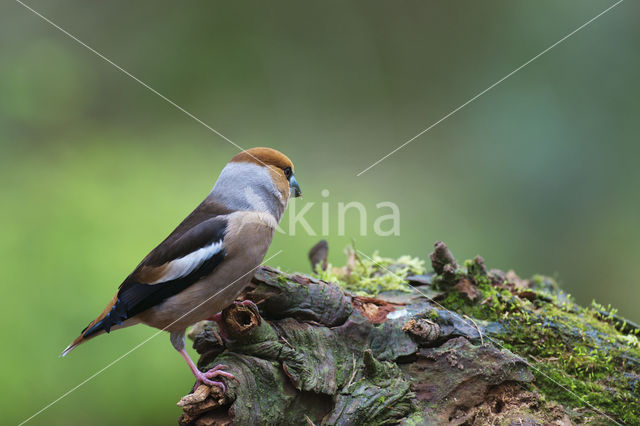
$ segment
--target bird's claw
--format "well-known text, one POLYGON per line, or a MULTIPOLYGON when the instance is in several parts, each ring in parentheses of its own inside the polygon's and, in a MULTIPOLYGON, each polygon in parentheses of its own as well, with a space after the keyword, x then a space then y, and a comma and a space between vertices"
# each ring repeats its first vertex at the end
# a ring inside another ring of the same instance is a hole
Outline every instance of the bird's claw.
POLYGON ((220 388, 223 393, 225 393, 228 387, 223 382, 211 380, 210 379, 217 376, 221 376, 230 379, 237 380, 233 374, 222 370, 228 368, 226 365, 218 365, 206 372, 200 372, 196 373, 196 383, 194 389, 203 384, 213 387, 214 386, 220 388))
POLYGON ((246 299, 245 300, 238 302, 234 302, 235 304, 243 306, 252 308, 257 312, 259 312, 259 308, 258 307, 253 301, 246 299))

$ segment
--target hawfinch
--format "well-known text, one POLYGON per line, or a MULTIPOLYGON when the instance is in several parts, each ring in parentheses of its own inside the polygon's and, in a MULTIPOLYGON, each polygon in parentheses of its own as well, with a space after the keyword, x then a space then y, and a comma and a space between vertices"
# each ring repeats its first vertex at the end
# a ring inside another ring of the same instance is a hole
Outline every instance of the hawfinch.
POLYGON ((302 193, 293 173, 293 164, 284 154, 269 148, 253 148, 237 154, 223 169, 211 192, 197 208, 161 243, 148 254, 120 286, 116 294, 101 314, 86 327, 82 332, 63 352, 63 357, 80 344, 101 334, 140 323, 170 332, 171 343, 186 361, 197 380, 196 386, 202 383, 226 388, 223 383, 209 380, 216 376, 234 378, 219 365, 205 373, 200 372, 185 350, 184 334, 187 327, 204 319, 220 320, 218 312, 232 303, 251 279, 254 271, 262 261, 270 245, 275 229, 285 210, 290 196, 297 197, 302 193))

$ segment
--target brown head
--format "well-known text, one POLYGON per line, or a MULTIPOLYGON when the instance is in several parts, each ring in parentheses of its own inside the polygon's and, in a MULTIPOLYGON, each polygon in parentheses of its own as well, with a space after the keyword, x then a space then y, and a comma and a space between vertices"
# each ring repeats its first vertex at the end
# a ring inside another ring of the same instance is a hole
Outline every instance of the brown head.
POLYGON ((267 168, 276 187, 283 197, 288 198, 289 194, 295 198, 302 195, 299 185, 294 175, 294 167, 292 162, 287 156, 276 150, 265 147, 256 147, 241 152, 232 158, 230 163, 240 163, 244 162, 251 163, 267 168))

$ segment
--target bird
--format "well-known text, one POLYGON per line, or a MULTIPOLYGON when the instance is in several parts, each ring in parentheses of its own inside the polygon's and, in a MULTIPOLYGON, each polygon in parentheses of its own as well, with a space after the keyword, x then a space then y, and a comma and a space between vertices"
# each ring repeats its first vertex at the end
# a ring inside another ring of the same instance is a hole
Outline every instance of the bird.
POLYGON ((302 193, 294 174, 294 166, 289 158, 277 150, 264 147, 257 147, 242 151, 233 157, 222 170, 210 193, 163 241, 152 250, 124 280, 111 300, 104 309, 60 355, 65 356, 79 345, 102 334, 141 323, 170 333, 171 344, 185 360, 196 379, 194 388, 202 384, 226 389, 225 383, 211 379, 219 376, 234 379, 233 374, 225 370, 226 366, 218 365, 206 372, 201 372, 185 350, 185 331, 189 326, 206 319, 219 321, 221 310, 233 303, 252 278, 252 273, 262 262, 271 243, 276 228, 291 198, 300 197, 302 193))

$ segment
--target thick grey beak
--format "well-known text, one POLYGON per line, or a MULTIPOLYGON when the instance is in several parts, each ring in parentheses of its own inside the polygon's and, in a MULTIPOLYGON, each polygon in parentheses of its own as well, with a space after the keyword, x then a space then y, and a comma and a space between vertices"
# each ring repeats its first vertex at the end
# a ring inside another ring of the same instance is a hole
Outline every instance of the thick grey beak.
POLYGON ((293 175, 292 175, 290 179, 290 193, 292 197, 300 197, 302 194, 300 187, 297 181, 293 175))

